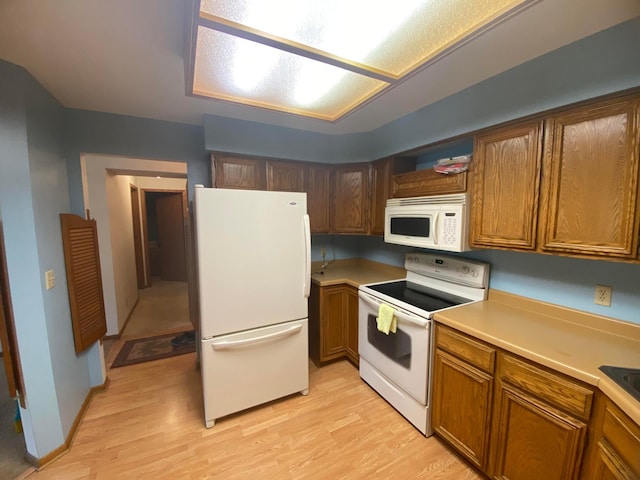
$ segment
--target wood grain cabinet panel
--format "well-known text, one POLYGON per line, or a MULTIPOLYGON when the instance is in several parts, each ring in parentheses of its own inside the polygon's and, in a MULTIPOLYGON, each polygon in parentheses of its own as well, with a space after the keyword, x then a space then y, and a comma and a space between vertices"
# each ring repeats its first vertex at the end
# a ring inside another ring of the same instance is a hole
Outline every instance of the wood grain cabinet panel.
POLYGON ((595 457, 591 475, 586 477, 591 480, 640 480, 640 426, 636 424, 612 402, 607 399, 603 417, 601 417, 601 425, 596 426, 601 433, 594 453, 595 457))
POLYGON ((416 162, 415 158, 403 157, 388 157, 372 162, 371 167, 371 196, 370 219, 370 234, 379 235, 383 235, 384 231, 385 211, 387 199, 391 198, 393 177, 395 175, 415 170, 416 162))
POLYGON ((467 179, 468 175, 467 171, 456 174, 441 174, 430 168, 398 174, 392 176, 392 198, 403 198, 421 196, 427 196, 445 194, 463 193, 467 191, 467 179))
POLYGON ((358 351, 357 329, 358 325, 358 302, 357 289, 347 284, 334 285, 323 287, 313 284, 309 301, 309 350, 311 360, 318 366, 336 359, 345 357, 357 366, 359 360, 358 351))
POLYGON ((432 420, 434 431, 477 467, 486 471, 489 448, 489 439, 493 382, 493 377, 456 358, 442 350, 437 348, 435 355, 433 383, 433 407, 432 420))
POLYGON ((529 250, 535 249, 541 162, 542 126, 541 122, 534 122, 491 131, 476 137, 474 147, 473 172, 473 194, 471 224, 471 245, 478 247, 500 247, 529 250))
POLYGON ((240 157, 212 154, 212 174, 214 187, 219 188, 258 190, 265 190, 264 160, 257 158, 240 157))
POLYGON ((577 480, 581 467, 589 419, 591 414, 593 391, 567 378, 505 353, 499 353, 496 374, 496 385, 493 415, 491 447, 492 464, 490 468, 492 477, 497 479, 524 480, 542 478, 552 480, 577 480))
POLYGON ((494 440, 492 440, 494 459, 492 478, 515 480, 567 480, 578 479, 587 429, 587 424, 562 413, 545 402, 505 383, 498 382, 493 429, 494 440))
POLYGON ((547 119, 545 134, 546 140, 543 185, 543 192, 546 208, 540 231, 544 251, 562 252, 632 258, 637 256, 638 228, 637 201, 639 148, 638 101, 615 100, 555 115, 547 119))
POLYGON ((267 190, 272 191, 301 192, 305 192, 306 163, 300 162, 291 162, 268 160, 266 162, 266 186, 267 190))
POLYGON ((369 184, 369 163, 364 163, 340 165, 334 168, 332 214, 332 232, 337 233, 367 233, 369 228, 368 224, 369 184))
POLYGON ((346 342, 345 347, 345 352, 347 357, 354 365, 359 366, 358 335, 358 291, 355 287, 345 286, 346 302, 346 311, 345 326, 346 330, 345 335, 346 342))
POLYGON ((638 480, 640 477, 635 474, 621 457, 617 453, 606 440, 602 439, 597 446, 597 457, 594 463, 594 467, 590 477, 591 480, 638 480))
POLYGON ((307 168, 307 206, 310 219, 310 225, 311 233, 330 233, 330 170, 328 166, 320 164, 309 164, 307 168))

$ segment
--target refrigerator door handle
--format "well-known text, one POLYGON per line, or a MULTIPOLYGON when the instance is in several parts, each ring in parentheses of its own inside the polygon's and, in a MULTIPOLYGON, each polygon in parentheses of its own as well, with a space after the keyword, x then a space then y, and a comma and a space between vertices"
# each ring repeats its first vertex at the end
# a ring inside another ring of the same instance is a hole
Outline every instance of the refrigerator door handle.
POLYGON ((310 224, 309 215, 305 214, 303 217, 303 228, 304 232, 305 252, 305 268, 303 286, 303 293, 306 298, 308 298, 310 294, 311 280, 310 274, 311 268, 311 245, 310 224))
POLYGON ((211 342, 211 344, 214 350, 223 350, 246 346, 267 341, 269 341, 299 333, 303 326, 299 324, 291 327, 285 330, 256 337, 246 339, 231 341, 220 340, 211 342))

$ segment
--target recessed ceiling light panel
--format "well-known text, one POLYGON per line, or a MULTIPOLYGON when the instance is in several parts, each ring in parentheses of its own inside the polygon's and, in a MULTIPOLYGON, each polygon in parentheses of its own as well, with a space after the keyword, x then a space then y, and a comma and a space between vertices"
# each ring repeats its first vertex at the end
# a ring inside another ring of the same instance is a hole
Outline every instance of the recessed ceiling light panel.
POLYGON ((390 86, 456 47, 501 19, 538 0, 359 0, 270 0, 201 0, 194 17, 197 23, 196 52, 192 61, 193 94, 200 95, 330 120, 336 120, 390 86))

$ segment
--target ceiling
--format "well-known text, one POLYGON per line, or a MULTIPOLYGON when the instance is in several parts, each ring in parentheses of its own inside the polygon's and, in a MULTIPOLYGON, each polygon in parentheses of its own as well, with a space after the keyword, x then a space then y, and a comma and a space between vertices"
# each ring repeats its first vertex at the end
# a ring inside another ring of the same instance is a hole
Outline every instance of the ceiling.
POLYGON ((339 120, 332 122, 223 101, 186 96, 184 39, 189 11, 184 0, 56 0, 0 0, 0 59, 23 66, 55 97, 66 107, 200 125, 205 114, 333 134, 367 132, 513 67, 599 31, 640 15, 640 0, 541 0, 442 56, 424 68, 339 120))

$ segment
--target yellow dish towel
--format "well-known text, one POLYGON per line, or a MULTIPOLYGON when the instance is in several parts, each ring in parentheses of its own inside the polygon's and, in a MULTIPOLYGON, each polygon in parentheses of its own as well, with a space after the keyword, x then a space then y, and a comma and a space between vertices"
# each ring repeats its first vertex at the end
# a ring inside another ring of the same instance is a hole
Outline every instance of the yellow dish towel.
POLYGON ((394 314, 394 310, 391 306, 384 304, 380 304, 377 320, 377 329, 382 332, 388 335, 389 332, 396 333, 397 319, 394 314))

